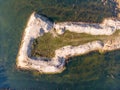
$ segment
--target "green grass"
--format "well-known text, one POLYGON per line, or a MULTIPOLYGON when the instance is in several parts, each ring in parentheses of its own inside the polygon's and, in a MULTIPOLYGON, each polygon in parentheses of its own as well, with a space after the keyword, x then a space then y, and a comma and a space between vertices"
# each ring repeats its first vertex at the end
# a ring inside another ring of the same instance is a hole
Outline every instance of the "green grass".
POLYGON ((43 35, 44 36, 38 38, 34 40, 32 47, 32 53, 31 55, 35 57, 43 56, 44 57, 48 57, 50 58, 54 56, 54 51, 57 49, 67 45, 71 45, 75 46, 89 42, 95 40, 103 40, 107 37, 105 36, 96 36, 85 34, 82 33, 82 34, 71 32, 67 31, 62 35, 60 35, 56 37, 53 37, 51 33, 47 33, 43 35))
POLYGON ((75 46, 86 43, 92 41, 97 40, 101 40, 103 41, 109 39, 107 38, 112 38, 116 36, 118 36, 119 32, 118 34, 119 31, 118 31, 112 35, 111 36, 99 35, 95 36, 97 35, 92 35, 81 33, 76 33, 67 31, 62 35, 60 35, 56 37, 53 37, 51 33, 47 33, 40 37, 34 40, 32 47, 32 49, 31 56, 38 57, 42 56, 43 57, 50 57, 48 58, 54 57, 55 53, 54 51, 57 49, 58 49, 64 46, 71 45, 75 46))

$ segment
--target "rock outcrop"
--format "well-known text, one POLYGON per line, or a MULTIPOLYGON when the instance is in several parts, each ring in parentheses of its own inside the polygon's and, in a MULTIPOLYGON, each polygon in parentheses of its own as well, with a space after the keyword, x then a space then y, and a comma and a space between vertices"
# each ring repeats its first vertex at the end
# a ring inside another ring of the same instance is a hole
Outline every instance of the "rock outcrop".
POLYGON ((61 32, 67 30, 71 31, 72 32, 81 33, 85 33, 93 35, 111 35, 118 29, 120 29, 120 20, 108 18, 109 19, 106 19, 102 22, 104 23, 99 24, 91 23, 75 22, 68 22, 58 23, 54 25, 54 27, 58 33, 58 35, 61 29, 61 32))
POLYGON ((31 15, 26 28, 24 32, 24 34, 21 45, 17 59, 17 67, 25 69, 29 69, 38 70, 39 72, 50 73, 56 73, 61 72, 61 71, 63 68, 64 67, 60 68, 56 67, 57 65, 50 61, 48 62, 41 58, 37 60, 30 57, 29 58, 31 51, 31 45, 34 39, 38 37, 42 34, 43 35, 45 33, 49 32, 53 27, 53 23, 48 20, 47 18, 37 14, 34 13, 31 15))
POLYGON ((120 49, 120 35, 119 37, 113 38, 106 41, 102 50, 105 51, 109 51, 113 50, 120 49))
POLYGON ((63 30, 62 32, 62 34, 64 30, 68 30, 72 32, 82 33, 86 33, 94 35, 109 35, 113 34, 116 30, 116 29, 120 29, 120 21, 116 19, 107 19, 101 24, 91 24, 79 22, 67 22, 55 24, 45 17, 37 14, 35 13, 33 13, 30 17, 30 18, 24 32, 24 35, 22 40, 20 49, 18 54, 17 61, 17 67, 20 68, 25 69, 36 70, 42 73, 58 73, 62 72, 65 68, 65 59, 68 57, 85 54, 92 51, 99 50, 103 50, 107 51, 111 50, 118 49, 120 48, 120 43, 119 38, 115 39, 114 42, 111 42, 111 40, 109 45, 109 43, 107 42, 97 41, 89 42, 83 45, 76 46, 65 46, 55 51, 55 57, 52 58, 48 60, 47 58, 36 58, 30 57, 31 51, 31 46, 33 42, 34 39, 44 34, 45 33, 49 32, 54 28, 57 30, 63 30), (110 47, 108 46, 110 45, 110 47))
POLYGON ((117 2, 117 7, 118 15, 117 15, 120 19, 120 0, 115 0, 116 4, 117 2))

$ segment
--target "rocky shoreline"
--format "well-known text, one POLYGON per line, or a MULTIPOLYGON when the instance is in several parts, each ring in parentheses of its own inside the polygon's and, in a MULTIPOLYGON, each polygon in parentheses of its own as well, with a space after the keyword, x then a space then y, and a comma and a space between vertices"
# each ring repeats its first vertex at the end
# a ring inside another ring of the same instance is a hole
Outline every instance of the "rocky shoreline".
POLYGON ((61 31, 61 35, 63 31, 68 30, 72 32, 81 33, 85 33, 93 35, 112 35, 116 30, 120 28, 120 20, 118 20, 114 18, 113 19, 109 18, 107 19, 106 19, 102 22, 104 23, 99 24, 93 23, 92 24, 90 23, 76 22, 68 22, 58 23, 54 25, 54 27, 59 33, 59 35, 61 31))
POLYGON ((62 34, 67 30, 72 31, 70 32, 85 33, 95 35, 111 35, 119 29, 120 29, 120 20, 116 19, 110 19, 112 18, 106 19, 105 19, 103 23, 99 24, 92 23, 74 22, 66 22, 54 24, 56 23, 52 22, 47 18, 43 16, 39 15, 34 12, 30 17, 24 32, 24 35, 22 39, 21 44, 17 58, 17 67, 23 69, 32 70, 36 70, 40 72, 40 73, 44 73, 48 74, 48 73, 52 74, 57 73, 61 73, 65 68, 65 61, 67 57, 77 56, 78 55, 82 55, 88 53, 92 51, 108 51, 113 50, 120 49, 120 37, 117 37, 113 39, 111 39, 105 42, 99 41, 97 41, 89 42, 83 45, 75 46, 65 46, 59 49, 55 50, 55 56, 49 60, 46 58, 41 57, 39 58, 30 57, 31 51, 31 46, 33 42, 34 39, 40 36, 44 35, 44 33, 46 33, 51 32, 54 28, 58 34, 62 34))

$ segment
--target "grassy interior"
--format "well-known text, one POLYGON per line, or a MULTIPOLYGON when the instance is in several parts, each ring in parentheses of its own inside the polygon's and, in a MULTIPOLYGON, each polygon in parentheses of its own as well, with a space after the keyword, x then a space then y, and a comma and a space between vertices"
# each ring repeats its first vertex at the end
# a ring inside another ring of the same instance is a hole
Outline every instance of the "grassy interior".
MULTIPOLYGON (((116 4, 112 2, 108 2, 105 6, 101 1, 102 0, 43 0, 37 0, 35 1, 29 0, 29 4, 31 8, 34 8, 35 12, 36 10, 38 14, 42 14, 48 16, 56 22, 69 21, 74 21, 91 22, 98 23, 102 22, 104 18, 113 17, 115 17, 117 13, 115 15, 115 8, 116 4)), ((86 34, 79 34, 68 32, 67 32, 63 35, 55 38, 54 39, 50 33, 46 34, 43 36, 34 40, 34 42, 32 46, 32 51, 31 56, 39 57, 40 56, 49 57, 53 57, 54 55, 54 51, 59 48, 68 45, 77 45, 85 43, 90 41, 97 40, 102 40, 106 39, 107 36, 94 36, 86 34)), ((24 1, 23 2, 25 5, 24 1)))
POLYGON ((83 33, 76 33, 67 31, 62 35, 60 35, 56 37, 53 37, 51 33, 47 33, 42 36, 37 38, 38 39, 35 39, 33 43, 32 48, 31 56, 36 57, 40 57, 40 56, 44 57, 48 57, 49 58, 54 57, 55 53, 54 51, 57 49, 58 49, 64 46, 71 45, 75 46, 86 43, 92 41, 97 40, 101 40, 103 41, 108 39, 113 38, 119 35, 119 31, 118 31, 112 35, 111 36, 101 35, 91 35, 83 33))

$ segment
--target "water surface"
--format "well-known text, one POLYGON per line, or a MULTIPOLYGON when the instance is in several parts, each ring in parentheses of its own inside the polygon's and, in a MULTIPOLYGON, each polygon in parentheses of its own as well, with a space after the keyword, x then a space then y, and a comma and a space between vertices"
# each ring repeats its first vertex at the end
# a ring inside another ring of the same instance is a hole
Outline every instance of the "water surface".
POLYGON ((98 52, 93 52, 86 55, 71 58, 66 70, 63 73, 54 75, 39 75, 35 72, 27 71, 21 71, 17 69, 16 68, 16 58, 19 47, 20 42, 22 35, 22 33, 26 25, 29 15, 35 10, 34 6, 30 5, 29 0, 0 0, 0 88, 5 88, 20 89, 22 90, 28 88, 26 89, 39 90, 97 90, 95 89, 102 90, 120 90, 120 85, 119 87, 120 79, 120 50, 103 54, 99 54, 98 52), (26 3, 24 2, 28 2, 28 3, 26 3))

